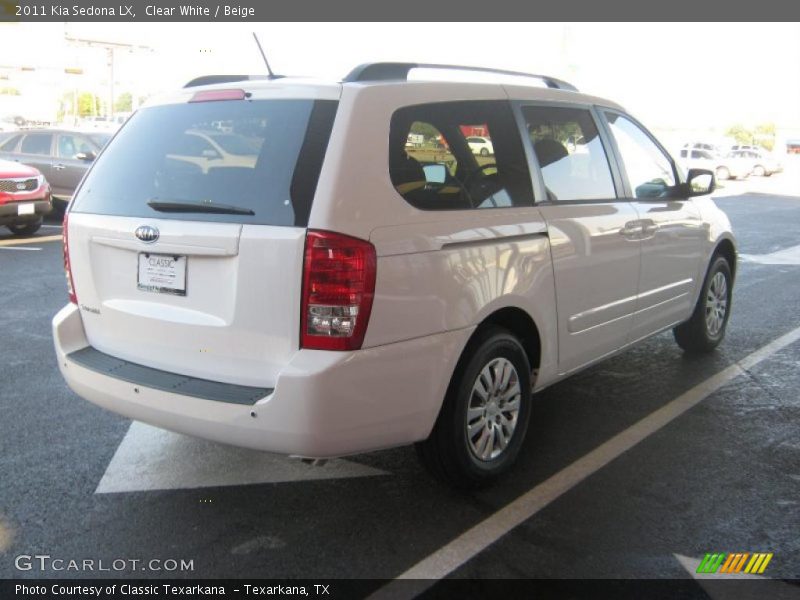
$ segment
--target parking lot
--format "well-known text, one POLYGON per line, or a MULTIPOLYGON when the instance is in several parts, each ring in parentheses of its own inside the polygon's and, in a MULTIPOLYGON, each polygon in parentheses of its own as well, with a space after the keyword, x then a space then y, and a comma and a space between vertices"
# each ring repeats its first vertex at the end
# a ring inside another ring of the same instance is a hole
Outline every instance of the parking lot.
POLYGON ((0 577, 92 577, 99 573, 16 568, 15 556, 41 554, 64 559, 193 561, 191 572, 129 566, 99 576, 134 574, 141 577, 394 578, 404 574, 412 577, 529 578, 690 578, 699 560, 708 552, 773 552, 765 577, 780 579, 800 578, 800 439, 798 435, 800 370, 800 195, 792 196, 793 174, 787 173, 760 183, 768 193, 752 193, 751 182, 729 182, 719 194, 718 205, 728 212, 740 242, 740 259, 728 336, 716 354, 686 359, 667 332, 538 394, 525 447, 513 473, 494 488, 465 494, 437 484, 419 467, 412 447, 383 451, 316 466, 167 433, 118 417, 76 397, 65 385, 56 367, 49 321, 66 300, 58 223, 50 222, 33 238, 22 241, 0 232, 3 314, 0 341, 0 577))

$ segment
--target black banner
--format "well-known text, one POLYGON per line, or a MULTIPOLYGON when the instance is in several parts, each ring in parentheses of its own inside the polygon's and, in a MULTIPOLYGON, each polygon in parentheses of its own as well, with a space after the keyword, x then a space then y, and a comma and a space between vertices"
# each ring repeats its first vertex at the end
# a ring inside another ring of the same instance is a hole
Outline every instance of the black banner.
POLYGON ((147 580, 82 579, 66 580, 29 579, 0 580, 0 596, 3 600, 33 598, 51 600, 76 599, 186 598, 223 597, 243 599, 258 597, 303 599, 350 600, 365 598, 377 600, 397 600, 409 598, 438 599, 534 598, 539 599, 599 598, 664 600, 689 599, 765 597, 776 598, 777 585, 788 597, 800 597, 800 580, 777 581, 764 579, 642 579, 626 580, 604 579, 597 580, 519 579, 448 579, 439 581, 417 580, 224 580, 147 580))
MULTIPOLYGON (((425 0, 405 0, 378 2, 374 0, 298 0, 286 1, 252 0, 158 0, 35 0, 0 0, 0 21, 37 22, 93 22, 215 22, 336 21, 439 21, 454 22, 481 21, 485 22, 520 21, 716 21, 722 18, 731 21, 790 21, 800 19, 800 4, 783 0, 761 0, 757 5, 741 2, 674 0, 667 2, 642 2, 638 0, 571 0, 555 2, 522 2, 518 0, 498 0, 488 3, 483 0, 459 0, 432 2, 425 0)), ((680 43, 680 35, 673 40, 662 40, 663 43, 680 43)))

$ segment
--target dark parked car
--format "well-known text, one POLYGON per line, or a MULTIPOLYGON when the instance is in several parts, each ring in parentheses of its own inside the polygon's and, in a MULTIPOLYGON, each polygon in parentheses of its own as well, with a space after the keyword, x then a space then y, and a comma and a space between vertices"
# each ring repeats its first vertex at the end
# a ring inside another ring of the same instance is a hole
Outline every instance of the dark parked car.
POLYGON ((50 184, 53 198, 64 205, 68 202, 86 171, 100 151, 112 135, 104 132, 82 132, 52 129, 38 129, 17 132, 0 140, 0 159, 15 161, 37 168, 50 184))
POLYGON ((0 160, 0 225, 5 225, 13 234, 21 236, 31 235, 39 229, 42 223, 42 218, 52 210, 50 188, 47 182, 40 172, 34 168, 21 164, 0 160))

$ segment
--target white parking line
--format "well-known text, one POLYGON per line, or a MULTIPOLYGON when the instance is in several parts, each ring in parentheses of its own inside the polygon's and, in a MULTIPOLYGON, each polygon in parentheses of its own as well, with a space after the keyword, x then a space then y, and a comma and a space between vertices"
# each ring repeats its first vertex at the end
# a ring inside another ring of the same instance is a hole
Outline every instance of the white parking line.
POLYGON ((31 251, 39 251, 42 249, 37 247, 32 248, 30 247, 8 246, 0 246, 0 250, 8 250, 31 251))
POLYGON ((163 430, 138 422, 133 422, 117 449, 95 491, 99 494, 174 489, 188 489, 255 484, 387 475, 385 471, 343 459, 332 460, 323 466, 311 466, 294 459, 258 451, 224 445, 163 430))
POLYGON ((62 225, 52 225, 44 224, 40 226, 43 228, 54 228, 61 229, 62 227, 62 225))
POLYGON ((740 257, 743 261, 756 263, 764 265, 800 265, 800 244, 792 247, 786 248, 767 254, 760 255, 740 254, 740 257))
POLYGON ((413 566, 370 596, 371 600, 415 597, 461 566, 591 475, 693 407, 732 380, 800 338, 800 326, 702 382, 604 443, 546 480, 413 566), (397 582, 401 579, 410 579, 416 582, 397 582))

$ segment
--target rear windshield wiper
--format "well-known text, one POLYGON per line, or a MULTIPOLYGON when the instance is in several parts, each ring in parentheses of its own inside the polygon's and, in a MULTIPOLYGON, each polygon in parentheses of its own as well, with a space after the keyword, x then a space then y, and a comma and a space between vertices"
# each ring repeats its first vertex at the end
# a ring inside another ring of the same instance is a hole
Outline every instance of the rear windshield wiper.
POLYGON ((157 211, 162 212, 187 213, 204 213, 223 214, 246 215, 255 215, 254 211, 250 209, 231 205, 206 202, 197 202, 173 200, 160 200, 156 197, 147 202, 148 206, 157 211))

